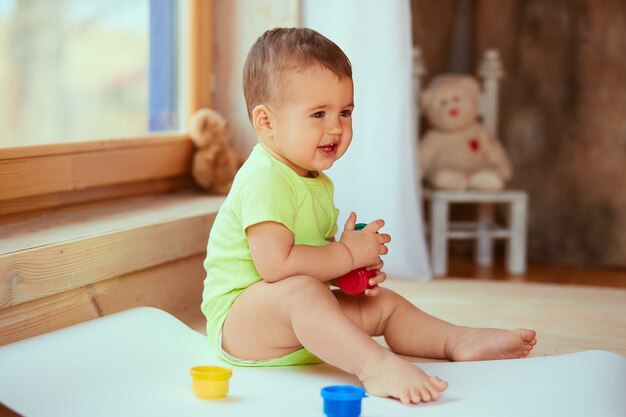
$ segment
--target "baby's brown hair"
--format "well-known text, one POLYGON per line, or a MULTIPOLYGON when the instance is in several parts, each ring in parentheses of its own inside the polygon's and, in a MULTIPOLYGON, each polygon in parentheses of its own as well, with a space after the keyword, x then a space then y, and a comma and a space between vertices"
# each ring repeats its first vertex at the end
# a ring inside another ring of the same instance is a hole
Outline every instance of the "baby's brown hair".
POLYGON ((314 30, 305 28, 276 28, 264 32, 251 47, 244 66, 243 75, 243 87, 249 119, 255 106, 276 98, 271 93, 279 88, 282 73, 288 70, 298 70, 316 64, 332 72, 339 78, 346 76, 352 79, 352 71, 350 61, 342 50, 333 42, 314 30))

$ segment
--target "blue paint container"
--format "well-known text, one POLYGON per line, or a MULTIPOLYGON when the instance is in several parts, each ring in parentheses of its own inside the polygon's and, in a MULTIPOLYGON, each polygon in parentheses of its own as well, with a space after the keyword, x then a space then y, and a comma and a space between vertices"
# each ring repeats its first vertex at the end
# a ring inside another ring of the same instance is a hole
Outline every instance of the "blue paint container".
POLYGON ((344 385, 337 385, 325 387, 321 390, 321 395, 324 400, 324 412, 327 417, 359 417, 361 413, 361 399, 367 396, 364 389, 358 386, 344 385))

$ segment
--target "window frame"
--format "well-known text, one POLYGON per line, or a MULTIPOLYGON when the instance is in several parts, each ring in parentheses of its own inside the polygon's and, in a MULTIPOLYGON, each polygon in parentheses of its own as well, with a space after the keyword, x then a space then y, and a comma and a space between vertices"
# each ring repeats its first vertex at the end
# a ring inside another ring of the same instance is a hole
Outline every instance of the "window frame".
MULTIPOLYGON (((62 206, 117 198, 130 195, 151 194, 185 188, 191 185, 190 166, 194 149, 187 132, 170 134, 149 134, 127 138, 104 139, 92 141, 30 145, 0 148, 0 217, 19 218, 62 206)), ((187 20, 189 33, 187 117, 200 108, 212 105, 213 0, 189 0, 187 20)))

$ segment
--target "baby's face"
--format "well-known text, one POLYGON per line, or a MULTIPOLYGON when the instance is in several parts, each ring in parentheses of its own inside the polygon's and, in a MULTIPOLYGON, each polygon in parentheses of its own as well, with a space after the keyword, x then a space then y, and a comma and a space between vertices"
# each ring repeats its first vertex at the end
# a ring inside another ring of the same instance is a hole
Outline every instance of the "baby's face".
POLYGON ((272 139, 264 143, 278 159, 293 169, 298 175, 307 176, 312 171, 321 171, 330 168, 346 151, 352 138, 353 83, 349 77, 338 78, 335 74, 316 65, 301 70, 288 72, 283 81, 275 105, 269 105, 271 111, 272 139))

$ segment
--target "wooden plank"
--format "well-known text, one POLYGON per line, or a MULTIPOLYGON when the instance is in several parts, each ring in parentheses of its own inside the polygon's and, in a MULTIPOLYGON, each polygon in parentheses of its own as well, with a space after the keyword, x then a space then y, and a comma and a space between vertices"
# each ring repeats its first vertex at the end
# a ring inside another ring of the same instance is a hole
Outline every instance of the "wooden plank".
POLYGON ((50 193, 84 189, 114 184, 135 182, 158 178, 176 177, 189 173, 193 148, 192 142, 180 140, 165 144, 147 145, 143 147, 116 149, 93 152, 4 160, 0 161, 0 201, 50 193))
POLYGON ((223 197, 181 195, 142 199, 122 207, 109 206, 86 212, 1 227, 0 231, 5 237, 0 243, 0 308, 15 305, 48 296, 177 259, 202 253, 206 248, 208 233, 223 197))
POLYGON ((161 309, 176 315, 189 309, 193 309, 200 313, 205 272, 203 265, 205 257, 205 251, 200 254, 181 259, 156 267, 97 283, 88 287, 88 291, 96 301, 101 315, 107 315, 138 306, 149 306, 161 309))
POLYGON ((202 265, 204 254, 179 260, 156 267, 112 279, 0 310, 0 346, 9 343, 48 332, 137 306, 150 306, 162 309, 182 319, 189 320, 193 319, 194 323, 200 323, 202 319, 199 307, 201 300, 204 271, 202 265))
POLYGON ((166 145, 177 142, 188 140, 188 136, 183 133, 166 133, 162 134, 147 134, 143 136, 124 138, 114 138, 85 141, 43 144, 20 146, 0 147, 0 160, 18 159, 34 157, 71 154, 109 150, 135 148, 141 148, 147 145, 166 145))
POLYGON ((213 196, 190 192, 181 192, 176 194, 142 197, 99 205, 86 209, 61 211, 57 214, 19 223, 0 226, 0 234, 3 238, 0 242, 0 259, 6 255, 36 248, 53 246, 60 243, 81 240, 121 231, 210 214, 216 213, 224 199, 224 196, 213 196))
POLYGON ((189 77, 188 100, 188 109, 189 117, 198 109, 212 106, 213 50, 213 15, 214 7, 213 0, 190 0, 189 5, 189 77))
POLYGON ((208 216, 133 229, 89 239, 60 244, 49 247, 12 254, 5 259, 0 260, 0 276, 2 280, 0 291, 0 308, 18 304, 55 294, 75 288, 176 259, 200 253, 205 247, 212 218, 208 216), (178 239, 171 239, 175 236, 186 236, 178 239))
POLYGON ((0 202, 0 225, 18 222, 38 217, 44 214, 48 216, 63 211, 72 211, 85 209, 94 204, 101 204, 105 201, 127 197, 133 197, 163 193, 192 188, 194 183, 190 177, 185 175, 181 177, 168 178, 121 184, 71 191, 24 197, 0 202))
POLYGON ((87 292, 83 287, 72 291, 63 292, 52 297, 49 297, 12 307, 0 309, 0 345, 5 344, 72 325, 99 317, 98 313, 87 292))

